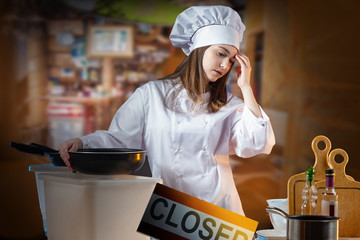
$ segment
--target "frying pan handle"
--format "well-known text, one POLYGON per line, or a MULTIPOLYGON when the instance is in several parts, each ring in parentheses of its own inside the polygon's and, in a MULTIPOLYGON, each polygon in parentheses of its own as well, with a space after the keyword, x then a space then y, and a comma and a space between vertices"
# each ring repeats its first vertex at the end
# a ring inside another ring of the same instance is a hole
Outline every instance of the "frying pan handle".
POLYGON ((274 213, 279 215, 285 218, 286 220, 287 218, 289 215, 284 211, 278 208, 270 206, 267 206, 266 208, 266 212, 270 213, 274 213))
POLYGON ((52 148, 45 146, 35 143, 31 142, 29 145, 36 147, 44 151, 45 152, 51 153, 58 152, 58 151, 52 148))
POLYGON ((19 151, 26 153, 38 155, 44 156, 44 151, 41 149, 37 147, 20 143, 12 142, 10 142, 10 146, 18 150, 19 151))

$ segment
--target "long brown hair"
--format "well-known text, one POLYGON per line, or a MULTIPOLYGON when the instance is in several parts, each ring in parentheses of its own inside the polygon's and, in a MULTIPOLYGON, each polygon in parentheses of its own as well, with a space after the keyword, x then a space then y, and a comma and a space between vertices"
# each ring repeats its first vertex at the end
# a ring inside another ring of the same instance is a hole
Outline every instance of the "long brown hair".
MULTIPOLYGON (((209 46, 205 46, 193 50, 176 69, 173 73, 160 79, 161 80, 171 79, 175 79, 179 78, 179 80, 174 83, 173 87, 181 81, 183 86, 186 90, 189 97, 193 103, 201 105, 205 103, 203 94, 209 91, 210 95, 209 101, 207 104, 207 111, 210 113, 214 113, 216 112, 227 103, 226 83, 230 70, 223 76, 214 82, 210 82, 207 78, 203 69, 202 62, 204 53, 209 46)), ((168 100, 169 100, 170 96, 166 94, 165 102, 167 107, 173 108, 174 99, 170 99, 171 105, 168 100)), ((173 96, 176 97, 179 92, 173 96)))

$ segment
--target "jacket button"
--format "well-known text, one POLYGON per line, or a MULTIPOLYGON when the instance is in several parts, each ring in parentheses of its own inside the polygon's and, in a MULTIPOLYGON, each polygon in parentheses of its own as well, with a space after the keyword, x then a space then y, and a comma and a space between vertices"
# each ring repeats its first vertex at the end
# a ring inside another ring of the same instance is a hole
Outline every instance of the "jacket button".
POLYGON ((202 151, 206 151, 207 150, 206 146, 203 146, 201 149, 202 151))
POLYGON ((179 120, 176 121, 178 125, 179 124, 182 122, 179 120))

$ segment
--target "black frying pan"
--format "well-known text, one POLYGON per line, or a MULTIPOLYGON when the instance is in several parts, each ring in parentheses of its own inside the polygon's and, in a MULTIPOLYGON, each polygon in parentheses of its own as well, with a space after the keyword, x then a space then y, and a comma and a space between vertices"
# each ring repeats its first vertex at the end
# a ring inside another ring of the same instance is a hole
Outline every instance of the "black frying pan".
MULTIPOLYGON (((106 175, 127 174, 140 168, 146 160, 145 151, 139 149, 119 148, 93 148, 91 149, 80 149, 76 152, 69 152, 70 156, 70 163, 74 170, 81 173, 106 175)), ((54 149, 34 143, 28 145, 20 143, 11 142, 10 146, 22 152, 38 155, 50 158, 53 165, 56 166, 65 166, 65 164, 62 160, 58 151, 54 149)))

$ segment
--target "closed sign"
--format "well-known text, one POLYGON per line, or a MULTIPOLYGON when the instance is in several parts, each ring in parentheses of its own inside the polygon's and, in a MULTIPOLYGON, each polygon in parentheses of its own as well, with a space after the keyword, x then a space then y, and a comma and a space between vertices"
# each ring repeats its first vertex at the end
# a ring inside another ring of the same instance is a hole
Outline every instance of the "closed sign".
POLYGON ((160 239, 169 240, 197 239, 212 240, 223 240, 227 239, 234 240, 251 240, 257 227, 258 222, 220 207, 165 186, 161 184, 157 184, 152 195, 138 228, 138 232, 160 239))

